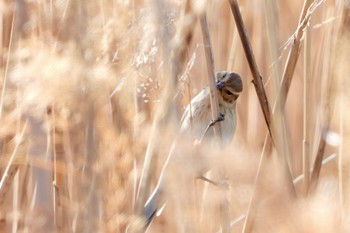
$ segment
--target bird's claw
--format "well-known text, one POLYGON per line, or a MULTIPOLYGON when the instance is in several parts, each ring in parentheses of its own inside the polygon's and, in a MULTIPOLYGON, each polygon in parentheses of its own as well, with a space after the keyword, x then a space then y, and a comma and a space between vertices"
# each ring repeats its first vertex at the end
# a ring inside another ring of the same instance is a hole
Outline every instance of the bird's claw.
POLYGON ((223 113, 219 113, 219 115, 217 119, 215 120, 211 120, 206 129, 202 137, 199 142, 201 143, 204 137, 210 128, 211 127, 217 123, 218 122, 224 121, 225 119, 225 115, 223 113))
POLYGON ((217 119, 216 120, 212 120, 209 125, 209 127, 211 127, 217 123, 225 120, 225 115, 223 113, 219 113, 219 115, 217 119))
POLYGON ((225 115, 223 113, 219 113, 219 115, 216 121, 217 122, 224 121, 225 119, 225 115))

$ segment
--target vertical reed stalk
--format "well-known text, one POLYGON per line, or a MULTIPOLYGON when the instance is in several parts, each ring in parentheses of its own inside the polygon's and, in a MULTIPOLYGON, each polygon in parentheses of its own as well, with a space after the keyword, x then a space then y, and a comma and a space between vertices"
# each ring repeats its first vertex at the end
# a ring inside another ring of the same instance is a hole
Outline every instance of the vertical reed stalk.
POLYGON ((259 72, 251 46, 248 37, 244 24, 238 5, 236 0, 229 0, 230 5, 233 16, 235 20, 236 24, 241 40, 242 44, 253 78, 253 82, 259 101, 261 107, 263 112, 265 121, 272 138, 273 136, 272 132, 271 111, 270 106, 265 92, 264 85, 262 81, 262 78, 259 72))
MULTIPOLYGON (((215 85, 215 74, 214 61, 211 44, 208 25, 207 20, 206 14, 205 13, 201 16, 200 21, 202 32, 203 42, 204 44, 206 61, 208 76, 208 80, 210 92, 210 99, 212 115, 212 119, 216 119, 219 117, 219 113, 218 96, 215 85)), ((215 135, 221 139, 221 131, 220 124, 215 124, 214 127, 214 131, 215 135)))
MULTIPOLYGON (((205 13, 201 16, 200 21, 202 32, 203 41, 205 50, 206 61, 207 67, 209 88, 210 90, 210 99, 212 115, 213 120, 218 118, 220 113, 218 101, 218 96, 217 89, 215 85, 216 81, 215 78, 214 65, 214 61, 211 43, 208 24, 206 15, 205 13)), ((229 204, 225 196, 225 191, 223 191, 221 199, 221 225, 223 233, 227 233, 231 232, 230 221, 230 217, 229 204)), ((221 129, 220 124, 214 124, 214 133, 221 142, 221 129)), ((225 179, 225 173, 224 171, 219 175, 223 176, 219 179, 225 179)))
POLYGON ((311 145, 310 130, 311 127, 310 122, 310 117, 311 111, 310 112, 311 103, 310 105, 311 97, 311 74, 310 70, 311 65, 310 63, 311 49, 310 28, 308 27, 305 32, 304 61, 304 77, 303 82, 304 80, 303 107, 303 164, 303 169, 305 189, 305 193, 308 193, 310 178, 310 143, 311 145))

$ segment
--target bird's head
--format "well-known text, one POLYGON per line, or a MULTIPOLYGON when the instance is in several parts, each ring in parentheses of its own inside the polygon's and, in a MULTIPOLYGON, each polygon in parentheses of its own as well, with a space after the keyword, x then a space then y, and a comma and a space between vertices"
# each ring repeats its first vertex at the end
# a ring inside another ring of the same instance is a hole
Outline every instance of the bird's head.
POLYGON ((216 84, 219 94, 219 102, 227 107, 233 107, 239 95, 242 91, 243 89, 243 85, 242 80, 239 75, 233 72, 221 71, 216 74, 217 81, 216 84))

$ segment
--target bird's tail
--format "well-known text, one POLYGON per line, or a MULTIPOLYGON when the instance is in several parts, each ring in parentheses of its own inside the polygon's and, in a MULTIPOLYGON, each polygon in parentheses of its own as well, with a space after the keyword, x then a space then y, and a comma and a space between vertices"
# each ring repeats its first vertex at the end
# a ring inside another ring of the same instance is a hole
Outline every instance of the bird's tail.
POLYGON ((164 192, 163 182, 165 175, 169 162, 173 155, 177 143, 173 143, 170 149, 170 151, 167 160, 166 160, 162 169, 160 177, 157 185, 147 201, 146 202, 144 206, 144 217, 146 221, 146 228, 148 227, 154 218, 155 217, 160 215, 166 203, 164 192))
POLYGON ((146 228, 148 227, 154 218, 157 214, 158 207, 159 189, 159 185, 157 185, 157 186, 147 201, 144 206, 144 217, 146 221, 146 228))

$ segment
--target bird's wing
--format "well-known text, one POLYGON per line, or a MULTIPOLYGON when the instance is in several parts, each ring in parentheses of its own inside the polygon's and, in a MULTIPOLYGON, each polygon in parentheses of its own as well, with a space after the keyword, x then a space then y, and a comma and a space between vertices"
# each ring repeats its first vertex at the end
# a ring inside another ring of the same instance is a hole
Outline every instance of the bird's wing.
POLYGON ((180 133, 193 133, 196 139, 200 139, 204 132, 211 119, 210 101, 209 96, 209 89, 205 88, 198 94, 192 100, 187 106, 183 114, 181 121, 181 126, 180 133))

